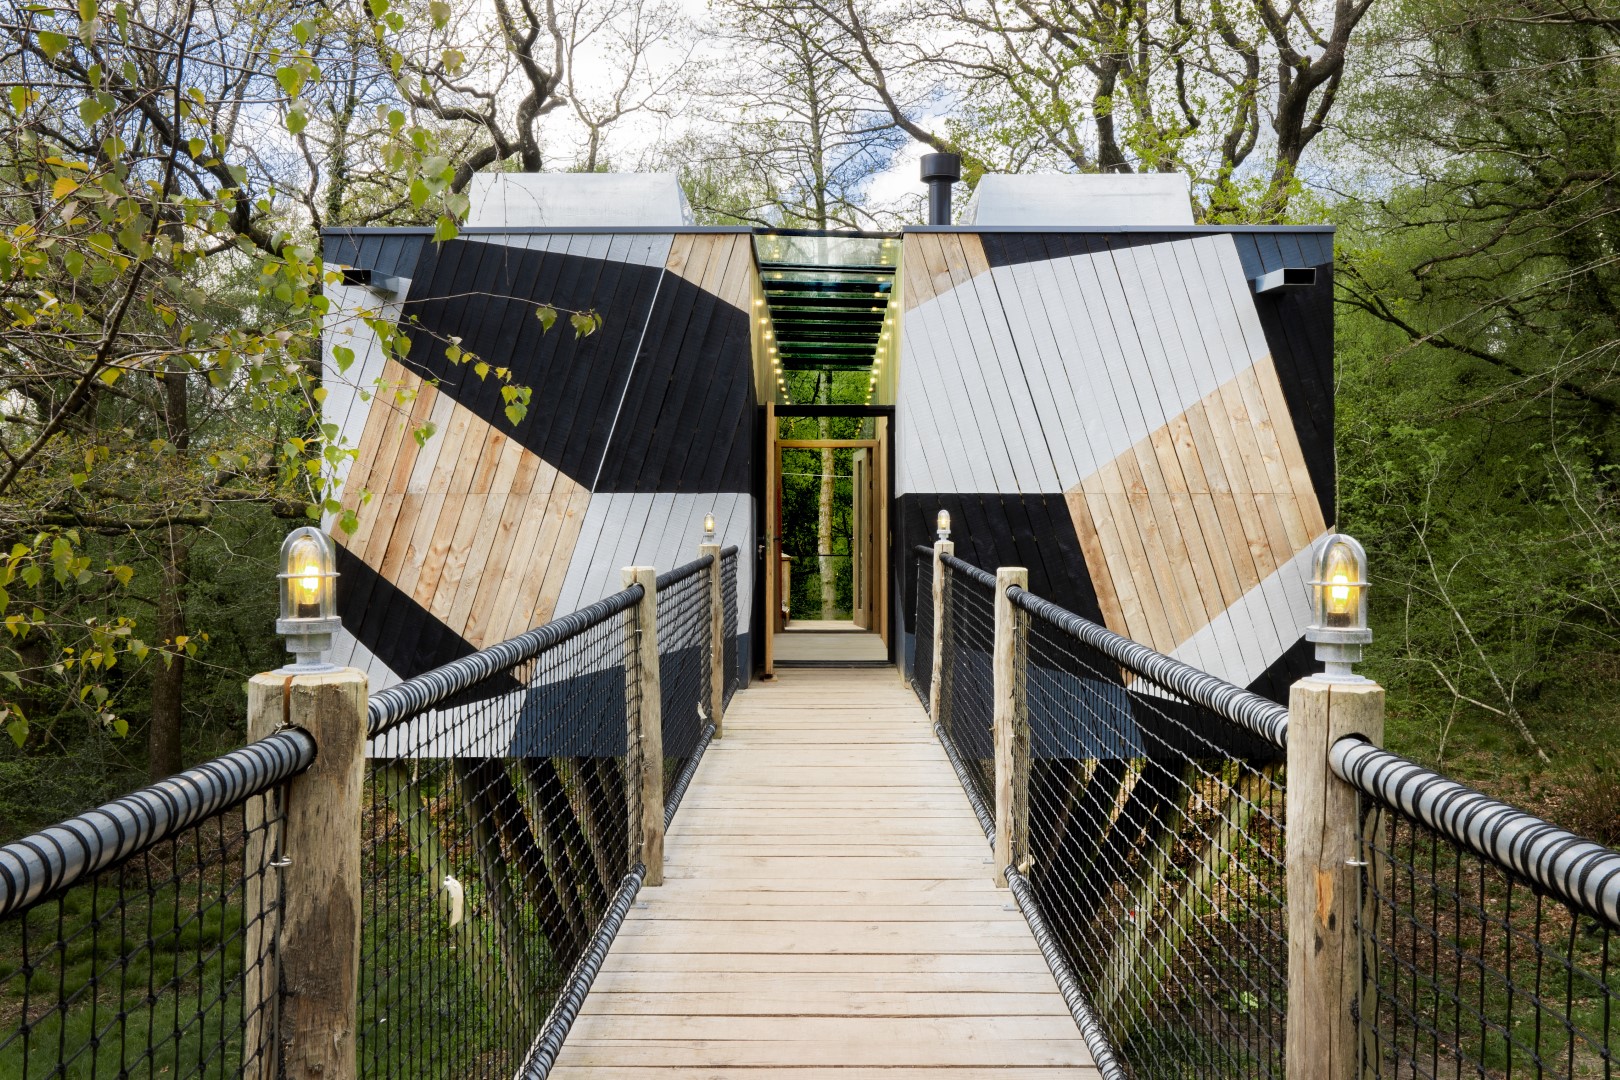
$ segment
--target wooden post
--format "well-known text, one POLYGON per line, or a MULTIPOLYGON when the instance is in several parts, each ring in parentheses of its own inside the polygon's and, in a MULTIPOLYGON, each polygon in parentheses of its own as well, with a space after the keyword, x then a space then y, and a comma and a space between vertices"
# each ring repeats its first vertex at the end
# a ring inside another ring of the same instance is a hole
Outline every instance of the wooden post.
POLYGON ((937 540, 934 546, 932 587, 933 621, 932 658, 930 671, 929 714, 934 724, 942 723, 940 715, 944 629, 944 573, 943 556, 949 554, 954 555, 954 542, 949 540, 937 540))
POLYGON ((1286 1055, 1288 1080, 1356 1080, 1358 1067, 1357 1029, 1351 1007, 1363 990, 1361 960, 1356 926, 1362 853, 1362 830, 1356 791, 1330 771, 1329 750, 1336 741, 1355 734, 1381 745, 1384 719, 1384 690, 1374 683, 1333 683, 1309 677, 1292 685, 1287 753, 1286 838, 1289 979, 1286 1055))
POLYGON ((315 739, 319 754, 310 769, 288 781, 279 846, 281 863, 264 889, 279 888, 282 904, 276 980, 251 977, 246 988, 254 996, 268 988, 274 998, 244 1001, 248 1010, 261 1006, 264 1025, 273 1027, 270 1053, 279 1060, 261 1063, 246 1075, 306 1080, 352 1080, 357 1074, 358 971, 360 958, 361 810, 365 771, 367 675, 347 667, 331 673, 291 676, 268 673, 255 676, 249 683, 249 737, 261 738, 286 725, 303 729, 315 739))
POLYGON ((631 850, 645 867, 644 886, 660 886, 663 882, 664 815, 663 751, 661 721, 661 690, 657 633, 657 569, 643 566, 624 568, 622 580, 625 587, 641 583, 645 593, 639 605, 626 613, 627 649, 637 657, 629 672, 626 790, 632 836, 631 850))
POLYGON ((1005 871, 1010 865, 1024 871, 1029 853, 1029 815, 1028 792, 1031 750, 1025 691, 1024 667, 1027 653, 1027 623, 1021 611, 1014 607, 1007 595, 1009 586, 1027 587, 1027 569, 1004 567, 997 570, 995 593, 995 636, 993 652, 995 788, 995 883, 1004 888, 1007 884, 1005 871))
POLYGON ((722 737, 725 684, 726 679, 721 545, 717 543, 700 544, 700 556, 712 556, 713 560, 709 573, 710 615, 710 676, 711 686, 709 708, 710 718, 714 727, 713 738, 717 740, 722 737))

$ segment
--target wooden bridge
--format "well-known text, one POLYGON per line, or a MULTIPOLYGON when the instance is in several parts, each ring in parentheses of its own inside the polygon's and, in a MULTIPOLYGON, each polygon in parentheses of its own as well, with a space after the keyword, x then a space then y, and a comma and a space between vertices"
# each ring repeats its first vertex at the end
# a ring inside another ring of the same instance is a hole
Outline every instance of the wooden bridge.
POLYGON ((1086 1047, 1023 916, 992 880, 990 849, 925 711, 893 670, 788 669, 777 680, 740 691, 726 715, 726 736, 709 748, 666 838, 664 885, 645 890, 624 924, 550 1075, 561 1080, 592 1078, 831 1076, 844 1080, 916 1075, 1044 1080, 1096 1077, 1086 1047))

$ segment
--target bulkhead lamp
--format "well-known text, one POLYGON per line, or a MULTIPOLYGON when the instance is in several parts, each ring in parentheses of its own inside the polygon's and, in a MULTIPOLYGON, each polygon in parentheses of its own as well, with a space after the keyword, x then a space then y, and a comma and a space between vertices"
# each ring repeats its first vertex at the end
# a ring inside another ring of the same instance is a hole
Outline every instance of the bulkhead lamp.
POLYGON ((715 515, 711 512, 706 514, 704 521, 704 535, 703 539, 704 543, 713 543, 715 539, 716 525, 715 515))
POLYGON ((938 540, 948 540, 950 536, 951 524, 949 512, 945 508, 938 511, 936 522, 938 540))
POLYGON ((1366 680, 1352 672, 1352 665, 1362 659, 1362 646, 1372 640, 1367 617, 1367 561, 1364 549, 1354 538, 1344 534, 1332 534, 1323 539, 1315 554, 1312 580, 1314 621, 1306 630, 1305 637, 1316 644, 1316 657, 1327 669, 1322 677, 1328 681, 1361 682, 1366 680))
POLYGON ((336 612, 335 586, 338 574, 335 568, 335 549, 329 537, 318 529, 306 526, 295 530, 285 539, 280 551, 280 615, 276 624, 277 633, 286 637, 288 651, 294 655, 296 662, 278 670, 282 674, 302 674, 337 670, 335 666, 324 661, 323 654, 330 647, 332 635, 342 626, 336 612))

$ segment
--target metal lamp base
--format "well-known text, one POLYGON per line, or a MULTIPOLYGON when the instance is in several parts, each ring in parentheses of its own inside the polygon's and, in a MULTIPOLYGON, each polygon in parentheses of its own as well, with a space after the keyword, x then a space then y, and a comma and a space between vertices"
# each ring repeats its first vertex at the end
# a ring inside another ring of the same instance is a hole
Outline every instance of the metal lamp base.
POLYGON ((1353 672, 1352 666, 1362 660, 1362 646, 1361 642, 1325 641, 1313 639, 1315 643, 1315 658, 1324 664, 1325 672, 1313 677, 1320 681, 1339 684, 1366 684, 1372 681, 1353 672))

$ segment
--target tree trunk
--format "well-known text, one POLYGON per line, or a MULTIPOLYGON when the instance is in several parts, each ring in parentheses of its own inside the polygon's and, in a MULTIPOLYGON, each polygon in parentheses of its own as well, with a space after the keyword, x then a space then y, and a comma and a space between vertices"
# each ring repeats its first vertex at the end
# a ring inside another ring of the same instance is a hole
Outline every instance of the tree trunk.
POLYGON ((184 535, 186 527, 170 525, 165 532, 162 580, 158 599, 157 632, 166 649, 164 658, 154 665, 151 693, 151 716, 148 735, 149 773, 154 782, 181 771, 181 733, 184 698, 183 689, 186 661, 183 649, 172 644, 186 634, 183 604, 189 557, 189 544, 184 535))
MULTIPOLYGON (((179 640, 187 634, 184 603, 189 567, 188 527, 171 524, 163 532, 162 569, 157 604, 157 634, 166 654, 154 667, 148 740, 149 775, 155 782, 179 772, 182 767, 181 742, 186 656, 179 640)), ((189 371, 183 361, 175 361, 163 380, 165 426, 170 444, 182 452, 189 447, 189 371)))
MULTIPOLYGON (((823 448, 821 452, 820 482, 818 508, 817 546, 821 588, 821 619, 832 619, 836 612, 835 561, 830 555, 832 548, 832 519, 834 488, 835 452, 830 448, 823 448)), ((818 378, 817 403, 826 404, 830 402, 831 373, 824 372, 818 378)), ((822 416, 819 420, 819 434, 822 439, 830 438, 830 419, 822 416)))

